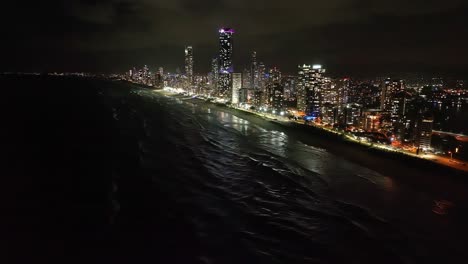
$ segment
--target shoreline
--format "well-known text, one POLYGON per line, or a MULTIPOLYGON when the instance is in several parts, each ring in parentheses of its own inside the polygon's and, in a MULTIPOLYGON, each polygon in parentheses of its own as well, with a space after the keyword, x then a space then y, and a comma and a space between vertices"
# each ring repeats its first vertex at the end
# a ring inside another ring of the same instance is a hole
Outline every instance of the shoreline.
POLYGON ((359 156, 367 156, 372 154, 372 158, 381 158, 404 164, 408 168, 417 167, 421 168, 420 171, 430 171, 430 173, 442 173, 455 177, 461 176, 468 180, 468 167, 462 169, 458 169, 454 167, 445 165, 431 159, 418 157, 409 153, 404 153, 388 149, 379 148, 370 143, 366 144, 356 141, 351 140, 341 133, 329 131, 318 127, 292 122, 283 122, 259 115, 259 114, 228 106, 223 104, 212 102, 207 102, 206 100, 198 98, 193 98, 163 91, 156 91, 156 92, 167 96, 183 98, 197 104, 203 104, 213 106, 235 115, 245 118, 261 120, 276 125, 289 132, 295 134, 302 134, 300 137, 303 142, 307 141, 314 145, 322 145, 321 147, 326 149, 333 153, 347 158, 360 164, 367 164, 368 162, 362 161, 365 157, 356 157, 356 155, 347 155, 348 148, 353 149, 352 153, 358 151, 359 156), (305 138, 308 136, 318 137, 322 142, 314 142, 318 139, 308 140, 305 138))

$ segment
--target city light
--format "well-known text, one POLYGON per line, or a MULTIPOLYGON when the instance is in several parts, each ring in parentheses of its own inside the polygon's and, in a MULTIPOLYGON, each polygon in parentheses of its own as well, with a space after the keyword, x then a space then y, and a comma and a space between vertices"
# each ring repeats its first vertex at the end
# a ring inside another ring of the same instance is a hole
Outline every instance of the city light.
MULTIPOLYGON (((425 94, 418 95, 414 90, 421 92, 420 88, 410 89, 410 83, 406 80, 387 78, 379 79, 359 80, 348 77, 334 78, 327 76, 325 68, 320 64, 299 64, 296 76, 283 76, 278 67, 269 67, 260 61, 257 52, 251 52, 250 65, 243 70, 234 71, 232 57, 234 29, 230 28, 219 28, 219 52, 211 61, 211 72, 206 76, 194 74, 192 46, 185 46, 185 71, 177 69, 175 73, 164 72, 162 67, 152 71, 146 66, 140 69, 134 68, 127 71, 124 78, 129 81, 161 89, 166 92, 193 96, 193 99, 200 98, 209 99, 219 104, 226 104, 244 111, 262 114, 262 117, 316 126, 332 133, 347 133, 349 138, 364 144, 382 144, 381 149, 396 151, 427 158, 427 152, 441 152, 431 145, 434 122, 434 116, 429 114, 419 115, 409 112, 415 110, 417 100, 424 100, 429 109, 435 107, 441 109, 443 105, 451 105, 459 109, 468 103, 468 92, 463 90, 445 89, 438 83, 431 86, 430 82, 423 85, 432 88, 427 90, 432 93, 439 91, 434 98, 425 94)), ((459 147, 454 148, 447 154, 459 156, 459 147)), ((468 140, 466 135, 455 135, 458 141, 468 140)), ((444 115, 444 121, 449 120, 449 115, 444 115)))

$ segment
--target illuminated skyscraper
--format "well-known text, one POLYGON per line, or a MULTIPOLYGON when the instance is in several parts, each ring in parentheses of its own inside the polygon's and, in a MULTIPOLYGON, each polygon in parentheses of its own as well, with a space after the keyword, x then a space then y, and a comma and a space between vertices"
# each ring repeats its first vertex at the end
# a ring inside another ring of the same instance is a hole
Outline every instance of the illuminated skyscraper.
POLYGON ((421 151, 425 151, 431 148, 431 141, 433 122, 432 118, 420 118, 416 126, 416 144, 417 148, 421 151))
POLYGON ((193 51, 192 46, 187 46, 185 49, 185 70, 186 76, 190 84, 194 83, 193 82, 193 51))
POLYGON ((311 66, 309 65, 304 64, 303 66, 299 65, 298 68, 298 73, 297 94, 297 107, 298 111, 305 111, 306 107, 306 91, 309 89, 310 85, 309 75, 310 75, 311 66))
POLYGON ((329 103, 334 105, 337 103, 337 99, 338 95, 337 90, 335 85, 332 81, 331 78, 326 78, 328 77, 324 78, 324 83, 322 91, 322 102, 325 103, 329 103))
POLYGON ((263 62, 258 62, 258 67, 257 88, 255 92, 257 95, 259 104, 266 104, 267 100, 266 99, 268 95, 266 87, 267 82, 266 75, 266 68, 263 62))
POLYGON ((149 74, 149 69, 147 65, 144 65, 143 70, 143 77, 144 79, 148 78, 149 74))
POLYGON ((250 69, 245 68, 242 75, 242 88, 251 88, 251 76, 250 69))
POLYGON ((268 98, 269 106, 270 104, 273 109, 274 112, 278 114, 284 110, 283 107, 284 107, 283 102, 284 104, 284 91, 283 87, 281 83, 281 72, 276 68, 274 68, 270 70, 268 87, 268 94, 269 92, 268 98))
POLYGON ((231 85, 230 86, 231 80, 231 76, 230 76, 233 71, 232 58, 232 50, 233 46, 232 39, 232 35, 234 34, 234 30, 230 28, 221 28, 219 31, 219 42, 220 46, 219 53, 219 69, 218 92, 218 97, 228 97, 230 91, 231 85))
POLYGON ((251 88, 256 89, 258 89, 258 81, 259 77, 258 70, 258 66, 256 56, 256 52, 254 51, 253 50, 251 59, 250 78, 250 82, 251 88))
POLYGON ((387 111, 391 111, 392 107, 392 101, 394 96, 403 91, 404 91, 404 86, 403 81, 399 80, 394 80, 392 81, 389 77, 382 82, 381 87, 381 109, 387 111))
POLYGON ((239 102, 239 94, 240 90, 242 87, 242 74, 240 73, 232 73, 232 81, 231 102, 233 104, 238 104, 239 102))
POLYGON ((233 72, 232 57, 232 53, 233 45, 232 36, 234 32, 234 30, 230 28, 223 28, 219 30, 220 35, 219 36, 220 49, 219 54, 219 58, 220 72, 226 72, 231 73, 233 72))
POLYGON ((282 81, 281 82, 283 87, 284 93, 284 103, 285 107, 290 107, 297 108, 297 92, 296 88, 297 78, 293 76, 284 76, 286 77, 282 77, 282 81))
POLYGON ((303 66, 299 65, 298 70, 299 68, 298 75, 299 75, 298 82, 298 98, 297 105, 299 111, 304 111, 308 115, 312 115, 317 116, 320 114, 320 110, 322 99, 321 91, 324 83, 324 79, 323 75, 325 72, 321 65, 314 65, 312 66, 304 64, 303 66))
POLYGON ((164 86, 164 81, 163 76, 159 73, 161 72, 156 72, 154 78, 154 86, 157 88, 162 89, 164 86))
POLYGON ((212 88, 216 91, 219 79, 219 68, 218 59, 213 57, 211 66, 212 68, 212 78, 211 82, 212 84, 212 88))
POLYGON ((381 110, 385 110, 389 108, 388 104, 388 99, 389 95, 388 95, 390 88, 391 80, 388 78, 381 82, 381 100, 380 104, 381 110))

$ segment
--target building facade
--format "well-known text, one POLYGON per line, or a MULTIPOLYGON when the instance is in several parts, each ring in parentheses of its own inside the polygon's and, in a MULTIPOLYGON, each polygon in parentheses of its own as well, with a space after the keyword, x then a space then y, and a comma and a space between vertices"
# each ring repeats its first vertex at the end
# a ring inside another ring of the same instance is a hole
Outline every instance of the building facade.
POLYGON ((185 73, 189 84, 193 84, 193 62, 194 64, 193 57, 193 50, 192 46, 189 46, 185 47, 185 73))
POLYGON ((258 89, 258 85, 259 77, 257 60, 255 51, 253 51, 251 57, 250 77, 250 84, 252 89, 258 89))
POLYGON ((219 66, 218 91, 218 96, 222 98, 228 98, 231 91, 231 75, 233 71, 232 56, 233 45, 232 36, 234 34, 234 30, 231 28, 221 28, 219 31, 219 56, 218 60, 219 66))
POLYGON ((433 120, 429 118, 420 118, 418 121, 416 129, 416 146, 419 150, 420 151, 425 151, 430 149, 431 147, 431 140, 432 134, 433 120))
POLYGON ((274 112, 278 114, 278 113, 283 112, 284 108, 284 90, 281 81, 281 72, 276 68, 272 68, 274 69, 270 69, 269 76, 268 89, 268 103, 274 112))
POLYGON ((322 102, 322 90, 324 83, 324 77, 325 69, 323 69, 321 65, 305 65, 299 65, 298 69, 297 98, 297 105, 299 111, 304 111, 306 115, 319 117, 320 113, 320 109, 322 102))
POLYGON ((232 82, 231 80, 232 85, 231 98, 231 103, 236 105, 240 103, 239 97, 240 95, 240 90, 242 87, 242 74, 240 73, 232 73, 232 82))

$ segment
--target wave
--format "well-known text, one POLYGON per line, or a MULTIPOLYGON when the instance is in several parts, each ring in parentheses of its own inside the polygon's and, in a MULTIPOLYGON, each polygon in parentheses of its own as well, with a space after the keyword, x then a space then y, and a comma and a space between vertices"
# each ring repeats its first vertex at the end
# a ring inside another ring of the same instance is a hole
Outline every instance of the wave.
MULTIPOLYGON (((156 166, 171 166, 171 173, 165 174, 159 171, 153 175, 153 184, 168 194, 175 208, 183 208, 183 215, 188 218, 207 249, 203 254, 204 259, 226 263, 229 258, 238 259, 239 255, 247 255, 258 263, 319 263, 341 262, 355 258, 361 263, 375 263, 378 258, 368 251, 380 252, 380 256, 394 256, 388 259, 401 263, 396 242, 404 241, 389 224, 363 208, 334 199, 330 194, 329 183, 323 179, 323 175, 305 168, 298 162, 268 147, 267 141, 262 143, 258 138, 267 140, 272 137, 281 142, 287 140, 286 135, 258 128, 256 136, 247 135, 232 126, 241 122, 239 118, 225 126, 230 119, 229 113, 222 118, 208 119, 214 116, 216 111, 207 114, 204 110, 192 112, 188 104, 175 105, 168 100, 158 105, 166 116, 155 116, 141 105, 139 111, 147 111, 148 117, 142 120, 139 142, 143 169, 150 175, 156 166), (215 255, 216 250, 224 250, 225 256, 215 255), (161 119, 168 120, 161 127, 161 119)), ((318 156, 323 155, 326 151, 302 143, 308 150, 318 156)), ((292 139, 286 148, 301 148, 295 144, 292 139)))

